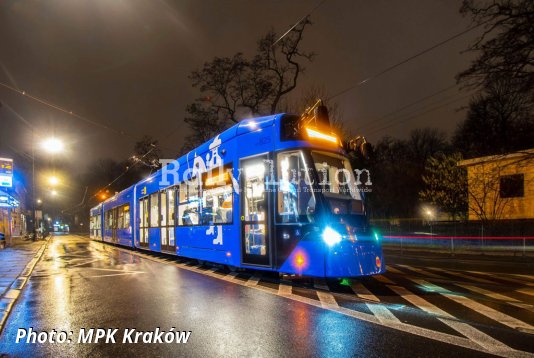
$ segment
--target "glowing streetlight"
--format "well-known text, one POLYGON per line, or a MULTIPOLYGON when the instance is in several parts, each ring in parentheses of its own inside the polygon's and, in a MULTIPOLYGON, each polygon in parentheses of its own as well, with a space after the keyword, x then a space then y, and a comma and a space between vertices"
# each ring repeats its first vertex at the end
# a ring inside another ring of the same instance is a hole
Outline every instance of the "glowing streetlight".
POLYGON ((42 149, 49 153, 55 154, 56 153, 62 152, 64 149, 64 144, 61 140, 52 137, 45 140, 41 143, 41 145, 42 149))
POLYGON ((59 183, 59 179, 55 176, 51 176, 48 180, 49 184, 54 186, 58 184, 59 183))
POLYGON ((39 205, 40 203, 41 205, 42 201, 41 199, 37 199, 36 201, 39 205))
POLYGON ((52 196, 56 196, 58 194, 56 190, 52 190, 50 193, 52 196))

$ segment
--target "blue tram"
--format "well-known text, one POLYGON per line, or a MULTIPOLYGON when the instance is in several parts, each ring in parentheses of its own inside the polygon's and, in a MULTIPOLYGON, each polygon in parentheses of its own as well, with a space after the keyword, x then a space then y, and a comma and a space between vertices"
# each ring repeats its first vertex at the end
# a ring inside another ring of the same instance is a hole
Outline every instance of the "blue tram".
POLYGON ((332 278, 363 276, 383 273, 385 269, 380 239, 369 227, 362 195, 358 190, 359 172, 356 179, 342 144, 326 122, 303 121, 303 117, 289 114, 279 114, 242 121, 136 184, 91 209, 91 238, 134 248, 167 253, 242 268, 275 271, 282 273, 332 278))

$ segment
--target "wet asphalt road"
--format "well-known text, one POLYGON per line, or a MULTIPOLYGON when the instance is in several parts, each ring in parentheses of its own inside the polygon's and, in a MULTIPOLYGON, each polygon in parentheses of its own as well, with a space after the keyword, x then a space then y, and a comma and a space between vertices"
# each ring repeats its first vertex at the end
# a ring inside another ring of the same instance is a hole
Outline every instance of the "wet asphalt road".
MULTIPOLYGON (((209 357, 213 356, 296 357, 321 356, 409 357, 420 356, 481 356, 487 354, 437 340, 427 338, 369 322, 284 297, 187 270, 165 262, 158 262, 115 247, 74 236, 59 236, 52 239, 12 312, 0 337, 0 353, 17 356, 168 356, 209 357), (74 332, 74 341, 80 328, 119 328, 116 344, 47 344, 35 344, 15 343, 18 328, 30 328, 39 331, 63 330, 74 332), (140 331, 153 330, 157 327, 168 331, 171 327, 192 332, 187 344, 120 344, 123 328, 134 328, 140 331)), ((520 333, 516 339, 521 340, 533 336, 520 333)))

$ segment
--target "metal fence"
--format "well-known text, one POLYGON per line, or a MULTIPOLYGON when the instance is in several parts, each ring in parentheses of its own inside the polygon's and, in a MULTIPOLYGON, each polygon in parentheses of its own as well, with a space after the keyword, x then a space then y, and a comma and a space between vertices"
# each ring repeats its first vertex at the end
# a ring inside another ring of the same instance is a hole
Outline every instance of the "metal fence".
POLYGON ((530 220, 518 221, 503 221, 490 223, 449 221, 431 222, 418 219, 391 219, 389 220, 373 220, 371 224, 379 230, 383 238, 383 244, 386 250, 394 250, 402 254, 406 252, 434 252, 447 253, 451 255, 460 254, 481 254, 523 256, 534 256, 534 221, 530 220))

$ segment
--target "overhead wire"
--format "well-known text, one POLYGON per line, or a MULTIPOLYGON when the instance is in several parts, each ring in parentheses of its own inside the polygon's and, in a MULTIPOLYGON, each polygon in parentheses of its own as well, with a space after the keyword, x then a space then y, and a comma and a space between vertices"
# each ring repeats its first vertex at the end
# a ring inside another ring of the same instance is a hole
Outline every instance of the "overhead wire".
POLYGON ((338 92, 331 96, 326 99, 327 101, 342 95, 354 89, 391 71, 441 46, 463 35, 468 33, 481 26, 489 22, 489 20, 484 22, 473 25, 462 31, 423 50, 400 61, 364 79, 359 81, 355 84, 348 87, 338 92))
POLYGON ((423 102, 440 94, 444 93, 458 86, 458 83, 453 85, 449 86, 439 90, 429 95, 424 96, 406 105, 404 105, 384 115, 373 121, 364 124, 356 128, 356 132, 364 128, 375 125, 391 116, 422 102, 423 102))
POLYGON ((395 118, 386 125, 372 130, 365 135, 375 134, 384 130, 392 127, 406 122, 413 119, 432 112, 439 109, 443 108, 452 104, 468 98, 472 96, 472 93, 468 93, 470 94, 455 99, 434 107, 422 112, 413 114, 407 117, 401 118, 395 118))
POLYGON ((16 88, 5 83, 0 82, 0 86, 1 86, 13 92, 20 94, 20 95, 30 99, 48 107, 56 110, 66 114, 69 116, 76 118, 85 122, 116 133, 130 138, 134 137, 122 130, 117 129, 110 126, 94 120, 88 118, 80 115, 74 112, 43 98, 30 94, 23 90, 16 88))
POLYGON ((271 48, 275 46, 297 26, 303 21, 308 18, 320 7, 326 2, 326 0, 322 0, 305 15, 301 18, 292 26, 281 36, 271 45, 271 48))

